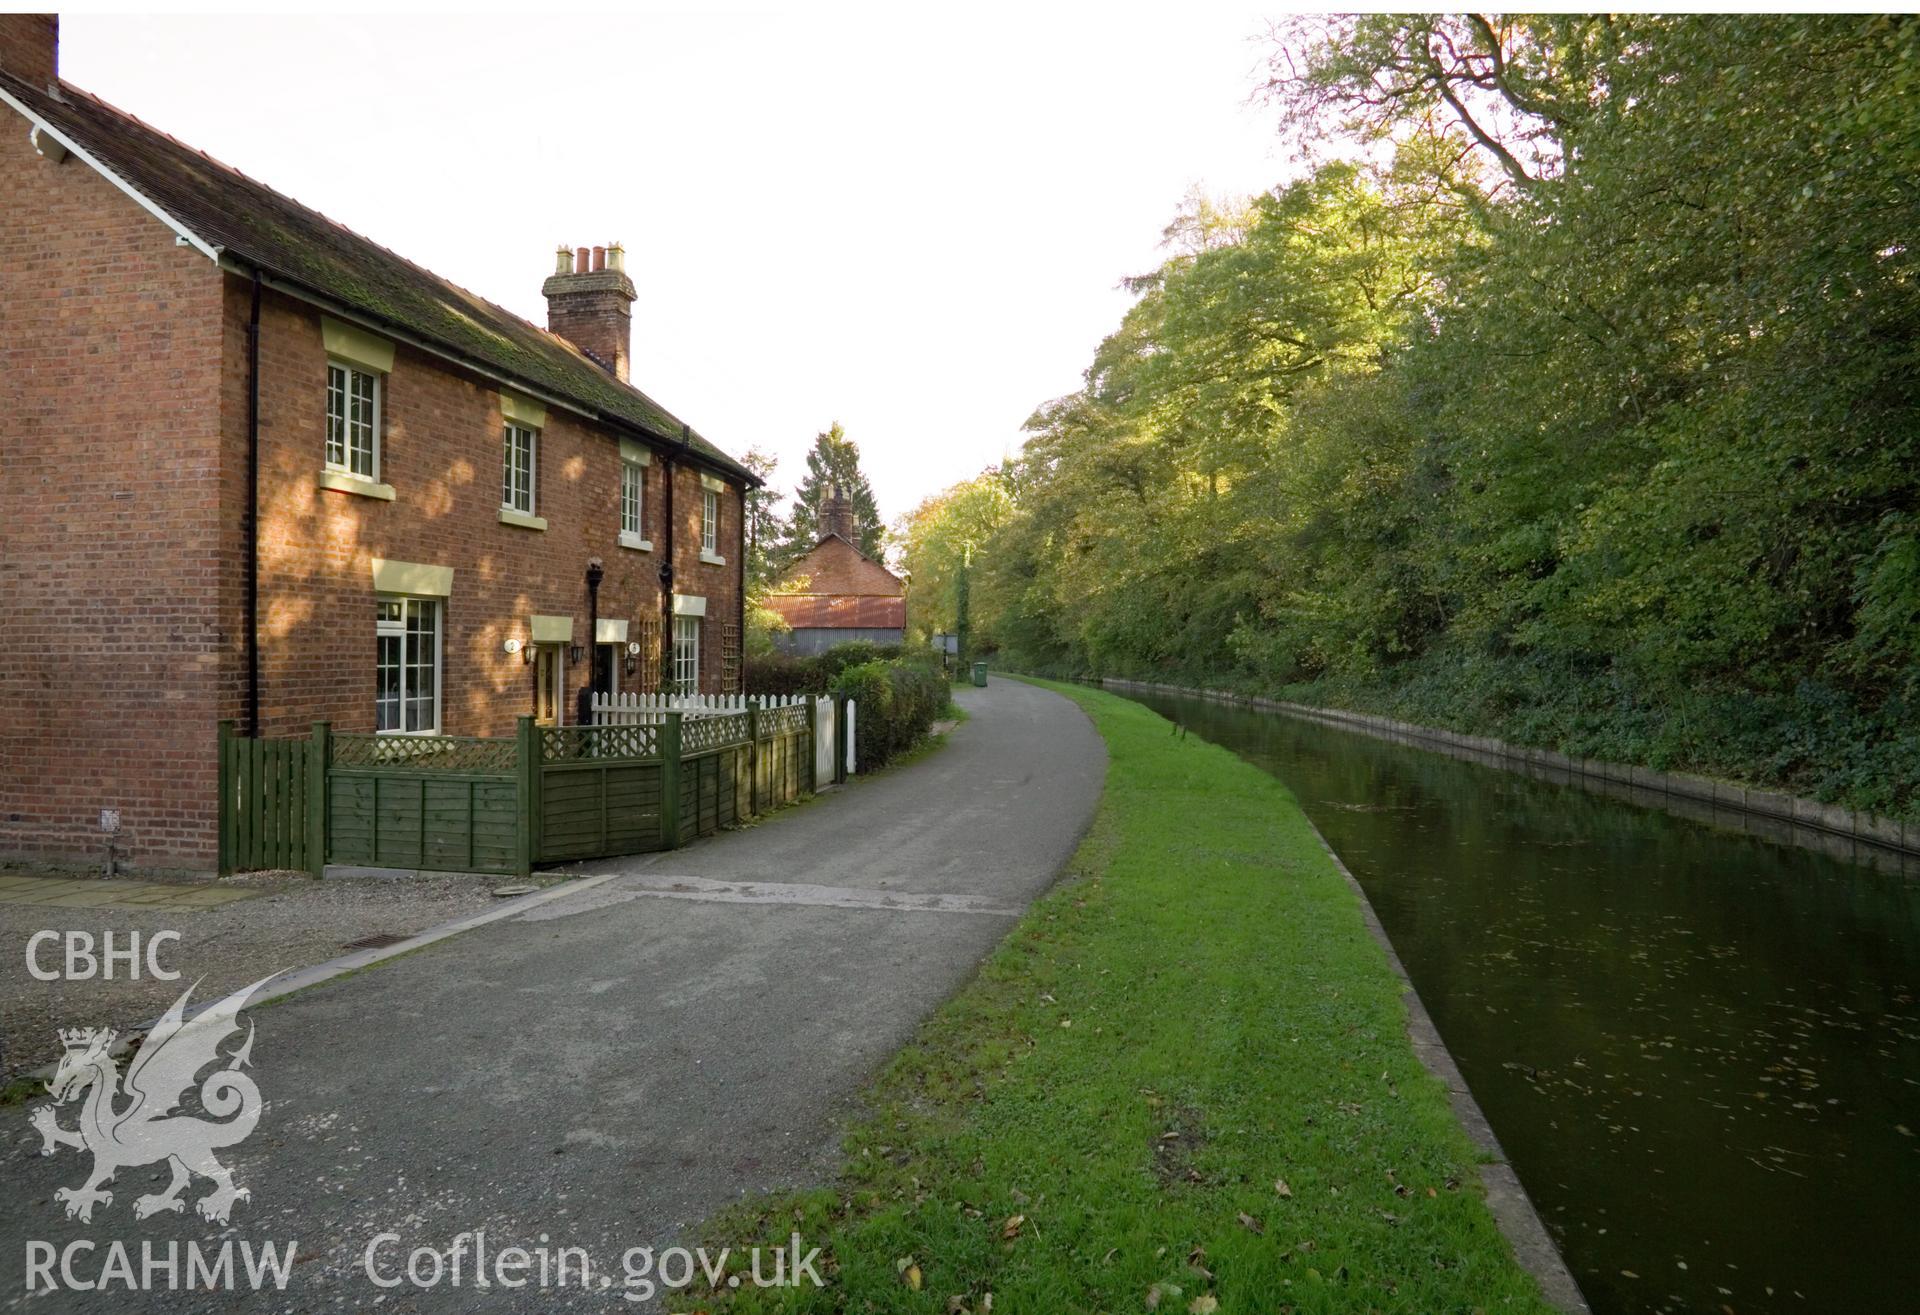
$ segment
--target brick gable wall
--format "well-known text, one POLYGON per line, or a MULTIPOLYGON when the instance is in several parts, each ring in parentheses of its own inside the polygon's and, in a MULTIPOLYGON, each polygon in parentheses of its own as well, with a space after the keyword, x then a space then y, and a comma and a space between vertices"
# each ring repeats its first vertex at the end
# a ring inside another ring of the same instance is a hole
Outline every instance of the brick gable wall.
POLYGON ((228 657, 237 638, 221 614, 223 572, 230 567, 217 527, 222 515, 222 278, 209 262, 75 158, 54 164, 31 149, 23 119, 0 106, 0 175, 8 179, 0 219, 0 631, 7 638, 0 668, 0 856, 103 855, 100 809, 122 811, 121 857, 156 866, 194 865, 211 856, 214 722, 235 693, 228 657))
POLYGON ((837 537, 829 537, 809 551, 786 574, 786 579, 792 581, 804 576, 808 579, 805 592, 814 595, 870 595, 897 597, 904 596, 904 586, 901 580, 883 567, 865 557, 852 545, 837 537))

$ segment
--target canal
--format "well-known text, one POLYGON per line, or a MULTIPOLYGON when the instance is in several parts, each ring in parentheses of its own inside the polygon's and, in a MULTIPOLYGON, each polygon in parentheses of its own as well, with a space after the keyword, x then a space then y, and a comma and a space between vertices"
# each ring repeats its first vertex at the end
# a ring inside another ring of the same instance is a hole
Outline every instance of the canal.
POLYGON ((1364 888, 1453 1055, 1596 1312, 1868 1312, 1920 1310, 1920 1010, 1920 882, 1618 801, 1279 714, 1154 693, 1130 695, 1282 779, 1364 888))

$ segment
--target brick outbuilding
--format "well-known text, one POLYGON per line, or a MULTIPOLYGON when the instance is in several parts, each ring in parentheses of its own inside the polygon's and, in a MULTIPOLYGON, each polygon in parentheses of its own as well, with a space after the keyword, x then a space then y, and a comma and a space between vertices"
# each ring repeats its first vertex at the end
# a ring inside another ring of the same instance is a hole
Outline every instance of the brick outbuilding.
POLYGON ((737 688, 743 595, 742 494, 756 477, 628 382, 631 283, 619 247, 562 249, 545 270, 550 329, 538 329, 58 79, 55 16, 0 14, 0 425, 0 606, 11 659, 0 668, 0 858, 67 859, 100 854, 103 809, 118 813, 121 857, 144 868, 211 868, 215 858, 217 721, 263 736, 302 734, 318 719, 347 732, 507 736, 520 714, 573 722, 587 689, 737 688))
POLYGON ((783 651, 799 655, 816 655, 838 644, 859 641, 891 646, 904 643, 906 618, 905 582, 858 548, 851 501, 834 484, 827 485, 818 513, 822 537, 785 572, 778 588, 766 604, 787 623, 788 630, 775 635, 775 645, 783 651))

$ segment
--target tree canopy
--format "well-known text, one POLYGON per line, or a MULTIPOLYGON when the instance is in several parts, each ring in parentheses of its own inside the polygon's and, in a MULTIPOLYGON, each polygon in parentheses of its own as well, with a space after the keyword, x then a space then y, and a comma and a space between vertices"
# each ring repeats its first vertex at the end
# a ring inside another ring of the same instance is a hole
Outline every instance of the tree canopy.
MULTIPOLYGON (((1900 16, 1483 16, 1471 14, 1304 19, 1282 30, 1267 94, 1312 164, 1304 176, 1242 205, 1194 199, 1168 228, 1168 260, 1131 284, 1138 299, 1089 363, 1083 388, 1036 411, 1021 458, 991 479, 1008 504, 981 545, 971 601, 978 632, 1034 666, 1241 680, 1614 755, 1781 779, 1879 806, 1910 802, 1920 778, 1920 417, 1920 297, 1911 245, 1920 210, 1920 22, 1900 16)), ((939 580, 953 545, 935 501, 906 552, 916 582, 939 580)))
POLYGON ((836 420, 829 430, 818 434, 806 457, 806 472, 794 492, 792 506, 773 555, 776 569, 784 569, 816 544, 821 534, 819 511, 828 486, 835 484, 852 505, 857 548, 878 559, 884 547, 884 529, 872 489, 860 467, 859 449, 836 420))

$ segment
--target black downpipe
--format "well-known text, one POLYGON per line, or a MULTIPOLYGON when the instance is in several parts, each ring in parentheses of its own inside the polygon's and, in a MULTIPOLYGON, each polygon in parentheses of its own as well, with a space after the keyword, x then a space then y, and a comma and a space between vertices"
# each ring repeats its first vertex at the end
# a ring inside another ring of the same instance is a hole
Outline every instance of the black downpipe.
POLYGON ((601 559, 590 557, 586 572, 589 607, 589 681, 578 691, 576 725, 586 726, 593 724, 592 702, 594 694, 607 692, 602 688, 599 659, 598 624, 599 611, 598 594, 604 573, 601 559))
POLYGON ((248 332, 248 418, 247 467, 248 495, 245 614, 247 666, 247 689, 246 724, 249 737, 258 738, 260 734, 260 660, 258 628, 259 570, 259 349, 262 284, 257 267, 252 273, 251 304, 248 332))
POLYGON ((661 688, 663 692, 680 692, 672 690, 674 641, 673 634, 674 618, 673 605, 675 539, 674 489, 677 471, 677 459, 687 451, 691 443, 690 426, 684 425, 681 440, 674 450, 663 458, 664 508, 664 535, 663 552, 659 575, 662 591, 661 688))
POLYGON ((737 541, 736 572, 737 617, 735 663, 736 690, 732 692, 744 695, 746 680, 745 622, 748 556, 747 551, 748 486, 742 485, 740 489, 737 541))

